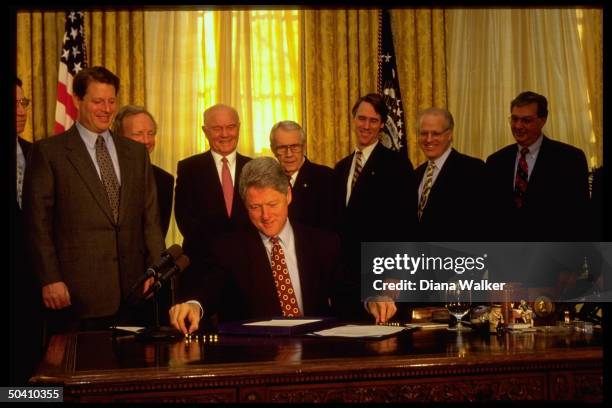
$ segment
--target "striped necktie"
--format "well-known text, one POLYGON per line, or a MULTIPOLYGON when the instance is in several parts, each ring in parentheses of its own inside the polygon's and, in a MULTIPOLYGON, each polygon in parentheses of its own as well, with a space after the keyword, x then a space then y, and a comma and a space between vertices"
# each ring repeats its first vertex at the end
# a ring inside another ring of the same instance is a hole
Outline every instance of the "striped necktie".
POLYGON ((356 156, 355 165, 352 182, 351 187, 351 192, 353 190, 358 178, 359 177, 362 170, 362 160, 363 154, 361 150, 356 150, 355 154, 356 156))
POLYGON ((526 155, 529 151, 528 147, 524 147, 520 150, 521 155, 518 162, 515 179, 514 198, 515 208, 522 208, 525 203, 525 194, 527 189, 528 181, 528 165, 526 161, 526 155))
POLYGON ((425 175, 425 180, 420 200, 419 201, 418 212, 418 216, 419 220, 421 219, 424 209, 426 206, 428 198, 433 182, 433 177, 434 171, 436 167, 435 163, 429 160, 425 175))

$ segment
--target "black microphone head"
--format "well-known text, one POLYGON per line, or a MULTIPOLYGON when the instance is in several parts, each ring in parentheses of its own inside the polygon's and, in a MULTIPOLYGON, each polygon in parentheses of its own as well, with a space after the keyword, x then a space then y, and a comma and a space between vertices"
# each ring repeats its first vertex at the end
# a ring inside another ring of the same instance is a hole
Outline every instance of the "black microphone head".
POLYGON ((171 256, 173 260, 175 260, 181 256, 183 252, 183 251, 180 245, 175 244, 166 249, 162 255, 167 254, 171 256))
POLYGON ((175 262, 176 266, 178 267, 181 272, 185 269, 190 265, 190 260, 187 255, 182 254, 175 262))

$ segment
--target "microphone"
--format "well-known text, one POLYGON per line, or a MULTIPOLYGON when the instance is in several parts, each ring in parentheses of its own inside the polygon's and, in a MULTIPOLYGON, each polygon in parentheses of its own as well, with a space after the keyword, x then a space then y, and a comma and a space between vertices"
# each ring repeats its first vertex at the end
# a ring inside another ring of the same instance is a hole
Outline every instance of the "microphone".
POLYGON ((180 273, 190 265, 190 259, 185 255, 181 254, 176 260, 173 266, 160 276, 156 282, 151 286, 148 289, 144 294, 143 297, 145 299, 153 293, 158 291, 168 279, 180 273))
POLYGON ((158 261, 149 267, 145 273, 145 277, 148 278, 160 273, 160 271, 164 269, 173 265, 174 261, 178 259, 183 253, 181 246, 174 244, 166 250, 162 252, 161 257, 158 261))
POLYGON ((144 283, 148 279, 158 275, 160 271, 173 265, 175 260, 181 256, 183 252, 182 248, 178 245, 174 244, 167 249, 162 252, 159 260, 148 268, 145 272, 143 276, 135 283, 131 289, 129 298, 131 298, 144 283))

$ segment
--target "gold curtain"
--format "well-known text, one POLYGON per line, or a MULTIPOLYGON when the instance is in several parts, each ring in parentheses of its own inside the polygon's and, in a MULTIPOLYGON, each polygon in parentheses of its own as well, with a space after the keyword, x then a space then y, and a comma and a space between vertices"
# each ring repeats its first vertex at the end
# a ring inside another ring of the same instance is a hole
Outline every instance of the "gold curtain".
MULTIPOLYGON (((349 153, 355 145, 350 110, 353 104, 360 96, 370 92, 376 92, 379 10, 304 10, 304 18, 305 122, 308 138, 308 154, 312 160, 332 166, 341 158, 349 153)), ((446 107, 447 102, 446 81, 445 22, 443 9, 396 9, 390 10, 398 72, 408 132, 408 147, 410 160, 416 165, 424 160, 416 141, 416 118, 419 111, 430 106, 446 107)))
POLYGON ((594 145, 595 156, 590 158, 590 165, 595 167, 603 165, 603 56, 603 13, 602 9, 578 9, 577 12, 582 17, 581 22, 581 38, 582 52, 586 76, 588 91, 590 111, 592 115, 593 133, 593 137, 591 141, 594 145))
POLYGON ((573 8, 553 9, 531 9, 450 9, 446 11, 448 26, 448 40, 447 48, 449 69, 449 107, 455 118, 455 145, 461 152, 484 159, 496 150, 514 142, 507 120, 511 100, 523 91, 530 90, 545 95, 549 102, 549 117, 543 132, 550 137, 580 148, 584 151, 591 166, 602 163, 601 145, 602 69, 601 15, 595 10, 586 14, 581 25, 578 15, 581 10, 573 8), (580 39, 580 25, 583 35, 580 39))
MULTIPOLYGON (((65 23, 65 11, 50 12, 28 11, 17 12, 17 73, 24 83, 24 92, 32 101, 29 118, 23 136, 30 140, 38 140, 52 135, 55 119, 58 68, 65 23)), ((131 103, 144 104, 143 11, 85 11, 85 32, 88 66, 104 65, 121 78, 120 103, 131 103)))
MULTIPOLYGON (((190 11, 145 11, 146 105, 156 119, 158 126, 155 149, 151 154, 152 163, 175 175, 178 161, 201 151, 202 129, 201 131, 203 105, 199 100, 199 78, 202 72, 198 34, 198 13, 190 11)), ((182 242, 182 237, 176 225, 173 213, 166 241, 168 245, 182 242)))
POLYGON ((447 70, 445 50, 446 43, 445 32, 445 20, 444 9, 399 9, 390 11, 393 36, 400 86, 403 102, 407 133, 407 145, 410 159, 415 167, 426 160, 418 145, 416 134, 416 124, 418 113, 422 110, 433 106, 447 108, 447 70))
POLYGON ((332 166, 353 149, 355 141, 351 126, 350 108, 361 95, 376 91, 377 71, 377 46, 378 10, 304 10, 304 85, 305 117, 304 124, 308 141, 307 154, 313 161, 332 166))

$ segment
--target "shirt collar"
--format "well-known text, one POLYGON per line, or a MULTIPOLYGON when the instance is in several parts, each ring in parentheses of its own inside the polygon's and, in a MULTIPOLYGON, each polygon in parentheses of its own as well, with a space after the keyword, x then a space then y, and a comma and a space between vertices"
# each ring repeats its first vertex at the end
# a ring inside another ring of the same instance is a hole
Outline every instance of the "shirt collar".
MULTIPOLYGON (((226 157, 228 161, 228 165, 232 165, 235 163, 237 154, 235 149, 234 151, 233 151, 225 157, 226 157)), ((211 149, 211 152, 215 163, 221 163, 222 165, 221 161, 224 156, 218 153, 211 149)))
MULTIPOLYGON (((543 134, 541 134, 536 140, 535 142, 528 146, 527 147, 529 151, 529 153, 528 154, 536 156, 539 151, 543 141, 543 134)), ((519 155, 522 148, 522 146, 517 143, 517 149, 519 155)))
POLYGON ((367 161, 367 160, 374 149, 377 145, 378 145, 379 141, 378 139, 376 142, 361 149, 358 147, 355 148, 355 151, 360 150, 362 150, 361 151, 363 155, 363 162, 367 161))
MULTIPOLYGON (((281 242, 286 245, 290 242, 293 235, 293 230, 288 217, 287 217, 285 224, 280 232, 278 236, 281 242)), ((259 231, 258 232, 264 244, 269 244, 272 237, 269 237, 259 231)))
POLYGON ((451 153, 452 148, 449 144, 449 146, 445 152, 439 157, 433 160, 434 164, 435 164, 437 169, 441 169, 451 153))
POLYGON ((99 133, 92 132, 77 121, 76 124, 77 129, 83 140, 89 149, 94 149, 95 145, 98 135, 102 135, 108 145, 108 141, 111 135, 108 129, 103 132, 99 133))

